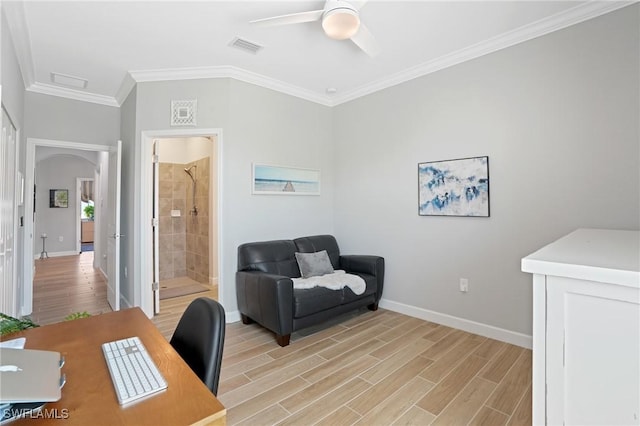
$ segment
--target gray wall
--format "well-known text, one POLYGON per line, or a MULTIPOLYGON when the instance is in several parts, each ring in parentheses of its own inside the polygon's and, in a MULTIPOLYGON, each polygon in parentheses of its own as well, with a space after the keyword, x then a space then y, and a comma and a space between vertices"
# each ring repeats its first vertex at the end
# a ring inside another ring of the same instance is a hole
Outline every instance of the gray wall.
POLYGON ((119 108, 107 106, 58 97, 31 92, 26 92, 25 99, 25 121, 26 137, 31 138, 37 138, 105 145, 115 145, 120 133, 120 112, 119 108))
POLYGON ((8 112, 12 120, 19 130, 22 126, 23 122, 24 98, 24 86, 11 35, 9 31, 4 13, 2 13, 1 20, 1 48, 2 56, 0 72, 2 88, 2 104, 8 112))
POLYGON ((633 6, 531 41, 435 73, 334 108, 335 176, 335 230, 344 252, 383 254, 387 262, 384 299, 530 335, 532 324, 531 276, 520 272, 520 259, 543 245, 579 227, 635 229, 640 228, 639 100, 639 57, 638 6, 633 6), (417 213, 417 163, 450 159, 489 155, 491 218, 419 217, 417 213), (465 294, 458 292, 458 279, 463 277, 470 279, 470 291, 465 294))
MULTIPOLYGON (((142 131, 170 129, 168 110, 172 99, 198 99, 197 122, 199 128, 221 128, 224 135, 217 141, 221 151, 223 179, 221 195, 223 228, 220 238, 220 249, 224 255, 223 274, 218 283, 224 293, 225 309, 230 312, 236 310, 235 281, 237 246, 244 242, 263 239, 290 238, 317 232, 331 232, 333 228, 333 215, 331 121, 331 113, 329 108, 267 89, 230 79, 204 79, 185 81, 142 83, 137 86, 137 103, 136 138, 142 131), (251 166, 253 162, 322 169, 322 194, 318 196, 263 196, 251 195, 251 166)), ((141 240, 133 248, 140 248, 141 240)), ((136 147, 138 156, 140 147, 136 147)))
POLYGON ((136 129, 136 113, 137 89, 135 86, 120 108, 121 120, 120 138, 122 142, 121 187, 121 233, 125 235, 120 240, 120 295, 124 302, 123 307, 133 306, 134 296, 133 280, 128 279, 135 276, 136 266, 132 258, 134 251, 134 240, 136 236, 134 229, 134 218, 135 196, 136 192, 135 181, 136 129), (124 273, 127 267, 127 274, 124 273))
POLYGON ((42 250, 42 241, 40 237, 43 233, 47 233, 46 249, 49 254, 75 252, 76 248, 76 228, 79 216, 79 207, 77 203, 77 197, 76 178, 94 178, 96 165, 81 156, 73 155, 57 154, 41 160, 36 165, 35 181, 36 185, 36 222, 34 232, 34 242, 33 251, 34 255, 39 255, 42 250), (50 189, 68 189, 68 208, 49 208, 49 193, 50 189), (59 241, 59 237, 63 237, 63 241, 59 241))
POLYGON ((224 269, 221 284, 225 286, 225 309, 232 311, 237 310, 235 292, 235 272, 237 268, 237 247, 244 242, 297 237, 332 232, 334 228, 333 219, 333 146, 331 142, 331 110, 323 106, 236 80, 231 80, 230 101, 230 124, 225 130, 223 146, 223 230, 221 250, 224 254, 224 269), (314 169, 319 169, 321 174, 321 196, 309 196, 251 195, 252 163, 263 163, 314 169))

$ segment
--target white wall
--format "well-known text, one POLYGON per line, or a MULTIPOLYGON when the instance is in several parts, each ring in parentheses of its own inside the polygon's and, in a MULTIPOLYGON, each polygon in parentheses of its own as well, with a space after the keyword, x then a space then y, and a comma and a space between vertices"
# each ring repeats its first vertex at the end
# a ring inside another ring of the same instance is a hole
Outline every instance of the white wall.
MULTIPOLYGON (((212 156, 213 144, 210 138, 197 136, 188 138, 166 138, 160 139, 159 162, 167 162, 181 164, 186 164, 208 156, 212 156)), ((216 161, 212 157, 211 161, 216 161)))
POLYGON ((96 166, 84 158, 72 155, 55 155, 46 158, 37 163, 35 180, 36 184, 36 220, 34 234, 34 245, 33 250, 34 256, 40 254, 42 250, 42 242, 40 238, 43 233, 47 233, 46 250, 51 255, 58 253, 70 254, 76 251, 76 226, 80 209, 77 205, 76 184, 76 178, 94 178, 96 166), (49 208, 49 193, 50 189, 68 189, 68 208, 49 208), (58 241, 61 236, 64 241, 58 241))
POLYGON ((425 312, 429 310, 527 335, 532 333, 531 276, 520 272, 520 259, 543 245, 579 227, 636 229, 640 228, 639 57, 638 6, 633 6, 522 44, 435 73, 334 108, 335 182, 335 230, 343 252, 380 254, 386 258, 387 269, 383 299, 425 312), (450 159, 489 155, 491 218, 418 217, 417 163, 450 159), (469 293, 458 292, 458 280, 462 277, 470 279, 469 293))

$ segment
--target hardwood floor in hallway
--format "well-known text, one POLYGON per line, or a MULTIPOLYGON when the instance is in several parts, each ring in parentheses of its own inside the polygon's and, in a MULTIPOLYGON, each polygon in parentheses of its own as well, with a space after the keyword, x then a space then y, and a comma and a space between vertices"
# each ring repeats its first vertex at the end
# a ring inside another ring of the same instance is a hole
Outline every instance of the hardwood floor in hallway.
MULTIPOLYGON (((113 311, 107 301, 107 282, 101 271, 93 267, 94 252, 84 252, 78 255, 35 260, 36 273, 34 279, 33 311, 31 318, 36 324, 45 325, 63 321, 66 316, 75 312, 87 312, 92 315, 113 311)), ((160 314, 156 315, 152 320, 164 336, 169 340, 182 314, 190 302, 198 297, 209 297, 217 300, 217 286, 210 291, 167 299, 160 301, 160 314)))
POLYGON ((39 259, 35 261, 35 273, 33 287, 33 312, 31 317, 34 322, 41 325, 56 323, 64 320, 67 315, 76 312, 87 312, 94 315, 112 311, 107 301, 107 293, 106 280, 100 270, 93 268, 94 252, 84 252, 77 255, 39 259))

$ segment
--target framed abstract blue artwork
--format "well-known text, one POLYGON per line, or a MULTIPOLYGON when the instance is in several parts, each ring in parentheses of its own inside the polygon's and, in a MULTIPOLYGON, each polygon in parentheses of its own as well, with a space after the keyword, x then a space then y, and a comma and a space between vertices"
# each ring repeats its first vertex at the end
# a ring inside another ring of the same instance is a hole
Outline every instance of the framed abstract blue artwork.
POLYGON ((489 217, 490 213, 489 206, 489 161, 488 156, 420 163, 418 165, 419 205, 419 215, 426 216, 462 216, 489 217))

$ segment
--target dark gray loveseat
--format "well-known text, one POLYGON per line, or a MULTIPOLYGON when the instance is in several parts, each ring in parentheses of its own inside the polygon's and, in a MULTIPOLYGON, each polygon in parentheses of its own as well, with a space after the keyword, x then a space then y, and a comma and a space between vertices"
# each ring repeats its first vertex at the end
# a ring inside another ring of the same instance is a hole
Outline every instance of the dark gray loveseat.
POLYGON ((334 237, 330 235, 318 235, 289 240, 281 240, 246 243, 238 247, 238 270, 236 274, 236 287, 238 306, 243 323, 248 324, 254 321, 275 333, 279 346, 287 346, 292 332, 327 320, 345 312, 365 306, 372 310, 376 310, 383 291, 384 267, 384 259, 378 256, 364 255, 340 255, 339 247, 334 237), (294 289, 291 278, 301 277, 295 253, 313 253, 326 250, 334 270, 341 269, 364 278, 366 288, 363 294, 357 295, 348 287, 338 290, 316 287, 309 289, 294 289))

